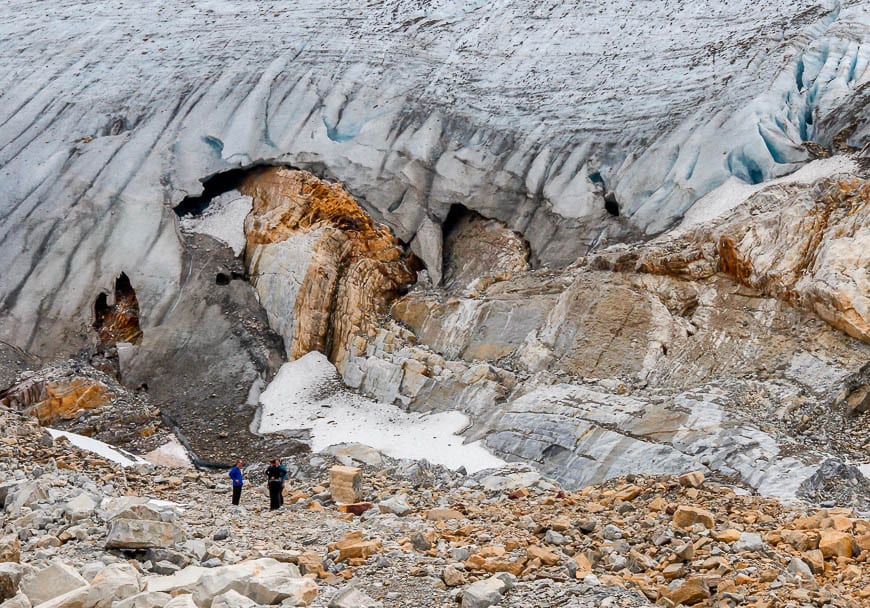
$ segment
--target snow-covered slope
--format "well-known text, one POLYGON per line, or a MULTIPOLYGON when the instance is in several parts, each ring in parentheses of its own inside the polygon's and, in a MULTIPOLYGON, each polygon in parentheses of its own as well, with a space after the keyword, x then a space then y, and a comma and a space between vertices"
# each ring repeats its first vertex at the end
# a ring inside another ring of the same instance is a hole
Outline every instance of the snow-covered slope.
MULTIPOLYGON (((567 4, 556 0, 312 2, 214 0, 123 2, 9 0, 0 4, 0 212, 0 338, 39 353, 81 345, 95 297, 125 271, 137 291, 145 333, 170 315, 186 277, 172 204, 201 191, 201 180, 222 170, 265 162, 286 162, 342 181, 407 242, 422 225, 442 222, 455 202, 502 220, 527 237, 537 261, 566 264, 595 243, 659 231, 676 222, 694 202, 732 176, 754 183, 793 171, 807 158, 800 141, 814 138, 814 125, 828 115, 846 111, 870 76, 867 3, 796 0, 705 2, 603 0, 567 4), (604 191, 615 191, 622 217, 615 219, 604 211, 604 191)), ((423 259, 435 258, 423 245, 423 259)))

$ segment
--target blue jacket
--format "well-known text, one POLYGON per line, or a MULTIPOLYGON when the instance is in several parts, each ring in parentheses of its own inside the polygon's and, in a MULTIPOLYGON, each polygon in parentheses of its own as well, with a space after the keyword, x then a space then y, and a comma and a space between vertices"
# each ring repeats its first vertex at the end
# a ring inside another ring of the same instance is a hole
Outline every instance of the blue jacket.
POLYGON ((237 466, 233 466, 229 472, 229 476, 232 480, 232 485, 235 487, 241 487, 243 484, 243 478, 241 470, 237 466))

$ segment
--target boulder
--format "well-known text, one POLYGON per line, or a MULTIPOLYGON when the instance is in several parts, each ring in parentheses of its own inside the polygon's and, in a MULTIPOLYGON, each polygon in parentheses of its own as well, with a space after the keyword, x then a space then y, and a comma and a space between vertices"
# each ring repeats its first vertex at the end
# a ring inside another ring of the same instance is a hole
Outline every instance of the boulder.
POLYGON ((20 589, 27 597, 31 604, 35 606, 79 588, 85 587, 89 584, 73 567, 62 562, 55 562, 49 566, 24 577, 20 583, 20 589))
POLYGON ((470 585, 462 592, 461 608, 488 608, 500 602, 504 593, 508 589, 508 585, 498 576, 492 576, 490 578, 478 581, 470 585))
POLYGON ((530 559, 538 559, 544 565, 549 566, 556 565, 561 559, 559 555, 545 548, 535 545, 530 545, 526 550, 530 559))
POLYGON ((94 607, 101 608, 106 605, 134 596, 143 590, 143 584, 139 574, 133 566, 126 562, 121 562, 109 565, 98 573, 91 582, 90 592, 94 607))
POLYGON ((193 599, 199 608, 207 608, 215 597, 232 589, 260 604, 275 604, 288 600, 298 605, 307 605, 316 597, 318 590, 316 583, 310 579, 301 577, 299 569, 293 564, 282 563, 269 558, 262 558, 228 566, 219 567, 205 571, 199 580, 193 593, 193 599))
POLYGON ((4 508, 8 496, 13 493, 22 482, 22 481, 17 480, 15 481, 11 481, 0 483, 0 508, 4 508))
POLYGON ((91 516, 98 505, 87 493, 81 493, 67 502, 63 507, 64 513, 70 521, 78 521, 91 516))
POLYGON ((6 536, 0 537, 0 563, 7 562, 20 562, 20 540, 16 535, 11 534, 6 536))
POLYGON ((705 476, 703 471, 693 471, 679 476, 678 481, 682 487, 698 488, 702 486, 705 480, 705 476))
POLYGON ((401 517, 409 513, 414 509, 407 502, 408 499, 406 494, 400 494, 383 500, 378 503, 378 508, 381 513, 391 513, 401 517))
POLYGON ((25 595, 21 593, 19 593, 11 598, 4 601, 0 600, 0 604, 2 604, 3 608, 32 608, 31 604, 25 595))
POLYGON ((708 586, 705 581, 700 577, 694 576, 687 579, 669 594, 669 599, 676 605, 682 604, 689 605, 696 604, 710 598, 711 594, 708 586))
POLYGON ((765 544, 760 535, 755 533, 743 532, 734 544, 734 552, 759 552, 765 549, 765 544))
POLYGON ((852 557, 855 549, 855 541, 853 536, 847 533, 829 529, 821 530, 821 535, 819 543, 819 549, 825 558, 838 557, 852 557))
POLYGON ((5 502, 5 508, 8 513, 12 514, 16 514, 20 513, 23 507, 34 508, 38 501, 48 500, 48 491, 49 485, 48 481, 40 479, 35 479, 16 484, 14 488, 10 488, 7 492, 7 496, 5 502))
POLYGON ((352 586, 348 586, 341 589, 333 596, 328 605, 328 608, 382 608, 383 604, 375 600, 352 586))
POLYGON ((455 587, 463 585, 468 581, 464 572, 451 565, 447 565, 442 572, 442 579, 445 585, 449 587, 455 587))
POLYGON ((465 515, 461 512, 454 509, 435 508, 429 511, 426 516, 426 519, 430 521, 443 521, 464 519, 465 515))
POLYGON ((252 608, 258 605, 256 602, 234 590, 230 590, 213 598, 211 604, 211 608, 252 608))
POLYGON ((13 598, 18 592, 19 584, 24 573, 24 567, 18 563, 10 562, 4 562, 0 564, 0 602, 13 598))
POLYGON ((711 529, 715 527, 715 518, 710 511, 697 507, 684 505, 680 505, 673 514, 673 524, 678 527, 686 529, 697 523, 703 524, 706 528, 711 529))
POLYGON ((799 558, 793 557, 789 562, 787 568, 788 572, 796 576, 809 579, 813 578, 812 570, 808 564, 799 558))
POLYGON ((192 594, 200 579, 207 569, 200 566, 189 566, 172 575, 166 576, 150 576, 145 579, 145 589, 148 591, 158 591, 170 593, 175 596, 181 593, 192 594))
POLYGON ((192 594, 188 593, 185 593, 174 596, 163 608, 197 608, 197 607, 193 600, 192 594))
POLYGON ((360 467, 338 466, 334 466, 329 470, 330 494, 333 501, 339 504, 348 504, 360 502, 362 496, 361 492, 362 474, 360 467))
POLYGON ((160 548, 171 548, 184 540, 184 532, 174 524, 169 522, 123 518, 112 519, 105 545, 107 549, 137 549, 160 548))
POLYGON ((114 604, 111 608, 162 608, 173 598, 169 594, 160 592, 152 592, 146 591, 131 596, 114 604))

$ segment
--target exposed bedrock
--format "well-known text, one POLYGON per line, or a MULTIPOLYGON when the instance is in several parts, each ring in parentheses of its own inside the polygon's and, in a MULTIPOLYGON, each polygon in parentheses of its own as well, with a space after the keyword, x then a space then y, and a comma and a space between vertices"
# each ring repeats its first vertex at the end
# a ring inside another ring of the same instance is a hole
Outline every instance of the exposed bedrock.
MULTIPOLYGON (((772 186, 716 221, 640 246, 616 246, 581 259, 566 271, 539 270, 480 276, 475 288, 456 294, 445 290, 417 289, 396 301, 391 310, 393 319, 367 347, 366 356, 353 358, 345 367, 345 382, 368 394, 414 409, 463 409, 477 421, 469 436, 482 439, 501 456, 532 461, 568 485, 581 485, 615 475, 644 470, 671 472, 704 466, 765 492, 792 495, 830 454, 865 462, 870 439, 870 418, 862 415, 870 388, 870 341, 861 331, 868 291, 866 182, 857 178, 824 179, 811 186, 772 186), (722 241, 733 243, 723 256, 722 241)), ((489 245, 471 235, 462 247, 469 252, 489 245)))
POLYGON ((0 406, 23 412, 36 418, 41 425, 70 431, 116 445, 144 452, 165 442, 168 434, 166 429, 162 427, 158 409, 151 404, 144 393, 127 389, 111 375, 100 371, 79 360, 67 360, 32 371, 25 372, 7 388, 0 390, 0 406))
POLYGON ((271 325, 282 334, 289 359, 293 360, 311 351, 320 351, 339 364, 345 360, 345 352, 355 348, 356 335, 374 337, 379 320, 387 312, 390 302, 416 281, 414 263, 387 228, 376 223, 340 185, 321 180, 306 172, 280 168, 255 171, 241 183, 240 191, 253 199, 253 208, 245 221, 246 261, 251 280, 268 315, 271 325))
POLYGON ((868 81, 867 3, 785 0, 685 6, 675 0, 572 3, 516 0, 466 4, 390 1, 377 5, 320 0, 291 8, 285 2, 130 5, 95 7, 73 0, 58 0, 48 12, 35 0, 14 0, 0 5, 0 182, 4 187, 0 218, 0 339, 42 357, 86 346, 94 301, 125 271, 136 291, 144 333, 171 312, 185 283, 182 246, 169 208, 203 190, 202 178, 234 168, 283 162, 339 181, 403 242, 414 243, 426 263, 438 258, 439 229, 457 203, 524 234, 536 263, 565 266, 592 247, 660 232, 677 221, 698 199, 733 175, 752 184, 793 171, 809 157, 802 141, 817 139, 859 148, 867 143, 859 90, 868 81))

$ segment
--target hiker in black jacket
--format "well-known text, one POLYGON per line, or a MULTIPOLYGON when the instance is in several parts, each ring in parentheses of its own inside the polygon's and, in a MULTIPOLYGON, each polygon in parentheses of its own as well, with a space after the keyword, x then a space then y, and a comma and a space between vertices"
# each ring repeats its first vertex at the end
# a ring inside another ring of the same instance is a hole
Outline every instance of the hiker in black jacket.
POLYGON ((282 478, 284 474, 279 464, 278 459, 273 459, 265 472, 270 499, 270 510, 275 510, 279 508, 281 504, 281 496, 283 483, 282 478))

